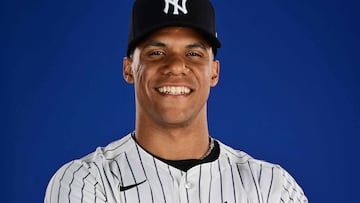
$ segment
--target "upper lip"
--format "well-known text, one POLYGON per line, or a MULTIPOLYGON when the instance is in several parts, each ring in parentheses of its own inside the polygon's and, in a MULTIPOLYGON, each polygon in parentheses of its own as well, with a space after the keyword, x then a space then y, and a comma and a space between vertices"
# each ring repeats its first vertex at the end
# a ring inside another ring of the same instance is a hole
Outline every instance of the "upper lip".
POLYGON ((195 90, 194 89, 189 83, 179 82, 164 82, 160 83, 154 86, 156 90, 157 89, 163 87, 185 87, 191 90, 195 90))

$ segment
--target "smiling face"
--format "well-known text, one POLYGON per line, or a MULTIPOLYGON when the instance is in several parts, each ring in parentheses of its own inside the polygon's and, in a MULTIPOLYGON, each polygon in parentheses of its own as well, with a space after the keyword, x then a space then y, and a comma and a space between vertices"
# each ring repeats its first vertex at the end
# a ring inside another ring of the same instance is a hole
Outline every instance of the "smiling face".
POLYGON ((131 57, 124 59, 124 78, 129 83, 134 83, 135 87, 137 120, 148 124, 164 128, 169 127, 182 127, 194 124, 206 123, 206 104, 210 91, 211 87, 216 85, 218 81, 219 67, 219 62, 214 59, 211 47, 198 32, 190 28, 182 27, 167 27, 157 31, 150 36, 136 47, 131 57))

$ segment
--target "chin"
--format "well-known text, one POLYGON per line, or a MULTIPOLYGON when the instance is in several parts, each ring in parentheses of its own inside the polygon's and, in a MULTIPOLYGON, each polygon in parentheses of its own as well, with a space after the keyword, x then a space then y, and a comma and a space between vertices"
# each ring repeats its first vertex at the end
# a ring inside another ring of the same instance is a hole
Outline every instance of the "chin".
POLYGON ((191 124, 191 119, 187 118, 181 118, 178 116, 174 116, 170 117, 162 117, 161 121, 159 122, 161 126, 166 126, 174 128, 175 127, 184 127, 189 126, 190 122, 191 124))

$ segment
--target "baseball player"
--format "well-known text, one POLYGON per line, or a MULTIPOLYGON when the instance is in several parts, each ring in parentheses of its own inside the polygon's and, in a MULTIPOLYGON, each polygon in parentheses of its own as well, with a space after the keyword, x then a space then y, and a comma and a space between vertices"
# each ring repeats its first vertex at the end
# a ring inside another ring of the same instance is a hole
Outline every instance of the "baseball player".
POLYGON ((48 184, 44 203, 76 203, 80 202, 93 203, 236 203, 275 203, 294 202, 303 203, 308 202, 302 190, 292 177, 281 166, 254 159, 244 152, 233 149, 210 136, 208 131, 207 116, 207 101, 211 87, 217 84, 219 77, 219 61, 215 59, 216 53, 221 44, 216 35, 214 10, 209 0, 136 0, 133 6, 127 53, 123 63, 123 73, 125 81, 134 85, 136 100, 136 126, 133 132, 114 142, 80 159, 69 162, 59 169, 48 184))

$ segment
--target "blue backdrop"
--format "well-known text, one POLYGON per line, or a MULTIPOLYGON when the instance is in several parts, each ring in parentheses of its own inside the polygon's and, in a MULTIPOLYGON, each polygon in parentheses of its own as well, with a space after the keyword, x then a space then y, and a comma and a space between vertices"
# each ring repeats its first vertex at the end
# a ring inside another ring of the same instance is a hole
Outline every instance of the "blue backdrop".
MULTIPOLYGON (((227 0, 213 0, 217 13, 218 33, 223 45, 218 54, 221 64, 220 84, 213 89, 209 102, 209 121, 211 134, 225 143, 245 151, 257 158, 280 164, 289 171, 303 188, 311 202, 355 202, 359 189, 360 176, 358 171, 360 124, 360 78, 359 47, 360 43, 359 8, 357 1, 326 0, 280 1, 255 0, 251 1, 227 0)), ((39 0, 25 1, 1 1, 0 9, 1 23, 1 73, 0 77, 1 91, 1 166, 2 182, 0 188, 2 202, 42 202, 47 184, 53 173, 64 163, 92 152, 98 146, 103 146, 134 130, 134 102, 133 87, 122 80, 122 59, 125 54, 130 11, 132 0, 112 0, 102 1, 86 0, 43 1, 39 0)))

